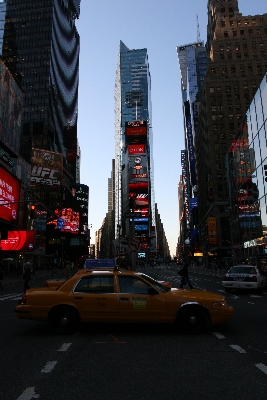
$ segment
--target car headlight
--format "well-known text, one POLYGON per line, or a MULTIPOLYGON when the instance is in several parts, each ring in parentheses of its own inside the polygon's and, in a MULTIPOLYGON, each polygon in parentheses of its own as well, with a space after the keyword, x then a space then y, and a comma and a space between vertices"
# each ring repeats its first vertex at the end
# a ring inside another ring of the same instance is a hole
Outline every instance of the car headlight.
POLYGON ((213 303, 212 308, 214 309, 218 309, 227 308, 228 306, 226 299, 225 301, 222 301, 213 303))

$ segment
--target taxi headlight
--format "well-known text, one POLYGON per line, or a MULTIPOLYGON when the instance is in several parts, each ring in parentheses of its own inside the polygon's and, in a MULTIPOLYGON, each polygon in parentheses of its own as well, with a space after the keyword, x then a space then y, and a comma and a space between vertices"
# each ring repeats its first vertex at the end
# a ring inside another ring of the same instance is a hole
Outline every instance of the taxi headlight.
POLYGON ((220 301, 222 302, 217 302, 213 303, 212 308, 214 309, 218 309, 227 308, 228 306, 227 302, 225 301, 220 301))

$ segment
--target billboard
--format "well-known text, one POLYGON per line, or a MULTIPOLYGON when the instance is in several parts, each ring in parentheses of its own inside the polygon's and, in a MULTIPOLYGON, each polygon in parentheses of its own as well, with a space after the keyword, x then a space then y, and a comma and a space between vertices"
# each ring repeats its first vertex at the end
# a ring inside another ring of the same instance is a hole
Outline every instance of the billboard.
POLYGON ((9 222, 16 223, 18 222, 19 199, 20 191, 20 185, 19 181, 4 169, 0 165, 0 219, 2 219, 9 222))
POLYGON ((144 154, 145 152, 145 145, 143 144, 129 144, 128 147, 128 154, 131 155, 140 154, 144 154))
POLYGON ((0 247, 1 247, 3 251, 30 251, 34 249, 35 231, 8 231, 8 236, 6 240, 1 240, 0 243, 0 247))
POLYGON ((2 61, 0 64, 0 140, 12 151, 17 154, 19 153, 22 110, 23 98, 23 93, 12 77, 11 73, 9 71, 6 67, 2 61))
POLYGON ((33 148, 31 161, 33 165, 32 167, 30 184, 34 186, 42 185, 53 186, 53 187, 62 185, 63 169, 63 156, 61 153, 57 153, 40 149, 33 148))
POLYGON ((208 217, 207 220, 208 239, 208 243, 213 245, 217 245, 217 221, 215 217, 208 217))
POLYGON ((74 234, 78 234, 79 232, 79 212, 74 211, 70 208, 62 208, 61 210, 57 209, 55 209, 54 213, 59 217, 48 222, 47 225, 55 225, 55 229, 58 229, 62 232, 68 232, 74 234))
POLYGON ((129 173, 129 177, 130 181, 134 181, 139 180, 147 181, 148 179, 148 171, 147 164, 148 166, 147 156, 145 155, 139 155, 137 156, 129 156, 128 159, 129 173))
POLYGON ((129 143, 145 143, 147 140, 147 121, 143 120, 141 121, 129 121, 125 123, 125 132, 126 142, 129 143))

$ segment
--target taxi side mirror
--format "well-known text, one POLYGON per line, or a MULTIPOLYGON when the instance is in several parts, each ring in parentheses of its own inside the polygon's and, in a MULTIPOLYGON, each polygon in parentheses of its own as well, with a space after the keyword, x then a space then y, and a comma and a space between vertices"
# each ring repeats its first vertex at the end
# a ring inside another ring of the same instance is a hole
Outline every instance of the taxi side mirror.
POLYGON ((158 292, 155 288, 152 287, 148 288, 148 289, 147 293, 151 295, 159 294, 158 293, 158 292))

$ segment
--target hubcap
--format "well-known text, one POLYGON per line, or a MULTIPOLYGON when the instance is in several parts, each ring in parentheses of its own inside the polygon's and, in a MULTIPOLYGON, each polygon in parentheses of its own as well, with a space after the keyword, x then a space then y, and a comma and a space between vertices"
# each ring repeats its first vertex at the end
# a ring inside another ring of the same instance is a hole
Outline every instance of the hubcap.
POLYGON ((62 317, 60 321, 62 327, 63 326, 67 326, 68 324, 68 318, 66 317, 62 317))
POLYGON ((197 320, 195 316, 191 316, 189 319, 189 324, 192 326, 196 325, 197 320))

